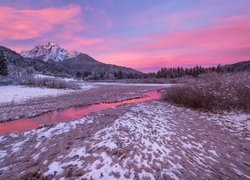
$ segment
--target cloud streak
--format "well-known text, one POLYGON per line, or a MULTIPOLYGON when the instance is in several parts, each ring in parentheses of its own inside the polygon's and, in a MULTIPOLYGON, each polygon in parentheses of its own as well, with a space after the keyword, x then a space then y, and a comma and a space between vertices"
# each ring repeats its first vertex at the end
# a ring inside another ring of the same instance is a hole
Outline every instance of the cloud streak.
MULTIPOLYGON (((131 48, 121 49, 120 52, 112 53, 108 55, 104 55, 103 58, 114 59, 110 63, 114 63, 116 58, 123 65, 133 65, 133 67, 140 68, 140 67, 149 69, 150 66, 154 67, 167 66, 190 65, 201 64, 205 65, 223 63, 227 62, 227 63, 239 60, 243 60, 250 59, 250 37, 248 32, 250 32, 250 16, 235 16, 227 18, 216 19, 213 25, 189 30, 171 31, 156 33, 140 37, 136 46, 131 46, 131 48), (134 63, 142 61, 143 65, 138 63, 134 63)), ((131 39, 130 42, 124 42, 127 44, 136 44, 131 39)))
POLYGON ((9 7, 0 7, 0 22, 1 26, 0 31, 0 40, 8 39, 15 40, 24 40, 41 37, 43 35, 54 30, 55 26, 61 25, 64 26, 73 21, 75 17, 79 14, 81 10, 80 6, 70 6, 63 8, 50 8, 35 10, 26 9, 22 10, 17 9, 9 7))

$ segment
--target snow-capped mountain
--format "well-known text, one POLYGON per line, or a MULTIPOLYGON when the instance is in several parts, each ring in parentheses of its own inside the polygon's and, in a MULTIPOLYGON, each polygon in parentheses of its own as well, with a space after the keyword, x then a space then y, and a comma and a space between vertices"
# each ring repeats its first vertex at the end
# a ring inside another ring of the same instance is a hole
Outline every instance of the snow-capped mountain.
POLYGON ((50 59, 58 62, 59 61, 63 61, 64 59, 73 58, 79 55, 80 53, 76 51, 70 51, 70 52, 65 49, 61 47, 57 44, 52 42, 47 42, 49 43, 37 45, 33 48, 30 50, 25 50, 20 53, 23 57, 27 57, 31 58, 40 57, 42 60, 47 61, 50 59))
POLYGON ((143 73, 133 69, 125 67, 110 64, 106 64, 97 60, 93 58, 87 54, 75 52, 68 52, 67 50, 60 48, 57 44, 53 43, 47 43, 49 44, 35 46, 32 50, 22 52, 22 55, 21 55, 10 49, 6 47, 0 45, 0 52, 3 52, 7 60, 7 64, 13 77, 19 75, 21 73, 25 74, 28 70, 35 73, 55 76, 68 77, 76 77, 77 74, 81 73, 81 76, 87 76, 84 78, 94 78, 99 77, 102 73, 102 78, 109 79, 118 78, 117 74, 122 73, 123 77, 127 77, 132 75, 140 77, 143 73), (56 61, 46 61, 49 59, 53 59, 56 61), (68 60, 62 60, 66 58, 68 60), (43 61, 43 57, 45 61, 43 61), (87 75, 85 75, 87 71, 87 75), (24 58, 29 57, 31 58, 24 58))

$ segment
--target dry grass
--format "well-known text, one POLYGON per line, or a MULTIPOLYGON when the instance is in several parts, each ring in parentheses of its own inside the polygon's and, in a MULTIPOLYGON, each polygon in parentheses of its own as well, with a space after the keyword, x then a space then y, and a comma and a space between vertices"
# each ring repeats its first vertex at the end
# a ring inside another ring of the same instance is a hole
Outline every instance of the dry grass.
POLYGON ((31 171, 33 172, 29 172, 25 174, 20 177, 20 180, 48 180, 53 178, 50 178, 43 176, 41 172, 39 171, 31 171))
POLYGON ((79 85, 74 82, 71 81, 71 82, 66 81, 55 78, 36 78, 32 75, 23 75, 19 77, 15 77, 3 76, 0 75, 0 86, 15 85, 24 85, 34 87, 43 87, 55 89, 72 89, 74 90, 81 89, 79 85))
POLYGON ((218 111, 223 110, 242 110, 250 112, 250 75, 249 71, 244 73, 217 74, 208 74, 204 77, 193 80, 186 84, 174 87, 168 88, 164 96, 165 100, 172 103, 181 105, 192 108, 198 108, 206 110, 218 111))
POLYGON ((31 77, 31 78, 20 79, 18 80, 18 84, 23 85, 34 87, 43 87, 55 89, 73 89, 75 90, 80 89, 79 85, 73 82, 67 82, 63 80, 61 80, 54 78, 35 78, 31 77))

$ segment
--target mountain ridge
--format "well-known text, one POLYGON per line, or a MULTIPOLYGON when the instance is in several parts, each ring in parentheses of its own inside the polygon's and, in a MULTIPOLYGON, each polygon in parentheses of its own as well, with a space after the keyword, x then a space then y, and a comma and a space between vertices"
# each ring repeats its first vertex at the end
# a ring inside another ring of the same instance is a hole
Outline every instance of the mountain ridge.
POLYGON ((28 57, 24 57, 18 53, 6 47, 0 45, 0 51, 3 51, 7 61, 9 72, 14 76, 19 76, 19 74, 23 74, 28 71, 32 71, 38 73, 49 75, 67 77, 76 77, 80 74, 81 76, 77 78, 97 79, 101 78, 102 79, 118 79, 122 77, 127 78, 132 76, 137 77, 141 76, 143 73, 134 69, 110 64, 106 64, 98 61, 87 54, 83 53, 79 53, 77 56, 57 61, 50 58, 47 60, 43 60, 41 56, 28 57))
POLYGON ((48 43, 35 45, 32 49, 28 50, 24 50, 19 53, 24 57, 33 58, 39 58, 43 60, 43 61, 47 61, 50 59, 58 62, 67 59, 75 57, 80 54, 80 52, 73 50, 74 51, 69 51, 62 47, 56 43, 52 42, 46 42, 48 43))

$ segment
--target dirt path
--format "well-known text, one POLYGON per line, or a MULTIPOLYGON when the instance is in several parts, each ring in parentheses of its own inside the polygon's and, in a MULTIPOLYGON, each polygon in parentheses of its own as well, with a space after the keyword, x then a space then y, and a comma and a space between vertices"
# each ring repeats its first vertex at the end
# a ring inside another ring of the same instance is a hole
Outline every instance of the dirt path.
POLYGON ((171 179, 250 179, 250 168, 249 135, 250 129, 249 125, 250 115, 244 115, 231 114, 221 115, 214 115, 176 107, 160 101, 151 101, 142 103, 130 105, 124 105, 95 113, 78 121, 59 124, 51 127, 47 127, 20 134, 13 134, 9 136, 0 138, 0 179, 15 179, 22 176, 33 175, 57 179, 64 177, 67 179, 79 179, 83 178, 90 179, 171 179), (40 172, 35 174, 31 172, 40 172))

